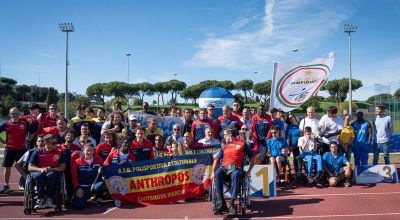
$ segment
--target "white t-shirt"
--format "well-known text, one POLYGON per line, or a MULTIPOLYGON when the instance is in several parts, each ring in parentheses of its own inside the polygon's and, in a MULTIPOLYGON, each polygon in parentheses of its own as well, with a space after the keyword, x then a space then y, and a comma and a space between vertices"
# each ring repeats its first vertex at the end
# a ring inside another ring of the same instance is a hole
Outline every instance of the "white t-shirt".
MULTIPOLYGON (((337 116, 333 118, 329 118, 328 115, 324 115, 319 122, 319 126, 321 129, 321 136, 323 136, 325 134, 329 134, 334 133, 344 128, 344 124, 343 120, 341 116, 337 116)), ((333 137, 327 138, 323 137, 322 139, 324 143, 328 144, 334 141, 334 142, 339 143, 338 140, 338 135, 334 135, 333 137)))
POLYGON ((319 120, 315 118, 311 119, 307 117, 303 119, 302 119, 299 124, 299 129, 304 132, 304 128, 308 126, 309 127, 311 127, 312 131, 312 132, 314 135, 315 136, 319 136, 318 126, 319 122, 319 120))
POLYGON ((312 152, 314 149, 314 145, 315 143, 313 138, 311 138, 307 141, 305 137, 303 136, 304 137, 300 137, 298 141, 298 146, 301 152, 312 152), (303 151, 301 147, 306 143, 306 145, 304 149, 303 151))
POLYGON ((200 144, 211 146, 216 145, 220 145, 220 141, 214 138, 210 140, 206 140, 206 138, 202 138, 204 139, 200 139, 198 142, 198 143, 202 143, 200 144))
POLYGON ((90 164, 92 163, 94 158, 93 158, 89 160, 85 160, 85 161, 88 165, 92 165, 90 164))

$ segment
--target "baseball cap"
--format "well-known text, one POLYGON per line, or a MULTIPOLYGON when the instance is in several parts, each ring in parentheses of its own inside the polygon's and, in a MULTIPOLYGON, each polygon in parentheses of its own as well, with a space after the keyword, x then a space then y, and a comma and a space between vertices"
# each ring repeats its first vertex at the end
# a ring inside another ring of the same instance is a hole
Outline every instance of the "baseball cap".
POLYGON ((32 110, 35 109, 40 109, 40 106, 36 103, 31 103, 29 107, 28 108, 32 110))
POLYGON ((133 120, 137 120, 135 116, 132 114, 131 115, 130 114, 128 118, 131 122, 133 120))
POLYGON ((356 112, 356 114, 360 113, 364 113, 362 109, 357 109, 356 112))

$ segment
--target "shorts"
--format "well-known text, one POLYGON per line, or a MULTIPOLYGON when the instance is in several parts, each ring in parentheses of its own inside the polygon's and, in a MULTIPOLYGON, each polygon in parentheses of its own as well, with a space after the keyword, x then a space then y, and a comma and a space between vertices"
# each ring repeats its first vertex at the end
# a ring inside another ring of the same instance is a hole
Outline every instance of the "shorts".
POLYGON ((12 167, 14 163, 15 162, 16 162, 23 156, 26 151, 25 149, 19 150, 11 150, 6 148, 4 151, 4 157, 2 165, 4 167, 12 167))
POLYGON ((281 162, 282 166, 284 166, 288 165, 288 160, 286 156, 284 156, 280 155, 281 159, 282 158, 281 162))

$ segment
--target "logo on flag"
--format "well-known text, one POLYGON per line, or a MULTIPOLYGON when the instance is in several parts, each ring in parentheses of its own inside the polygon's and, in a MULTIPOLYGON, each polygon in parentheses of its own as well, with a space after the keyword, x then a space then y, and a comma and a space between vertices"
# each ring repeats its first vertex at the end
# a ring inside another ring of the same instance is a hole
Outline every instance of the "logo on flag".
POLYGON ((270 108, 277 108, 282 109, 285 111, 289 111, 294 109, 302 104, 315 94, 326 81, 332 68, 334 60, 333 53, 330 53, 328 57, 323 57, 307 63, 274 63, 274 73, 273 77, 270 104, 270 108))

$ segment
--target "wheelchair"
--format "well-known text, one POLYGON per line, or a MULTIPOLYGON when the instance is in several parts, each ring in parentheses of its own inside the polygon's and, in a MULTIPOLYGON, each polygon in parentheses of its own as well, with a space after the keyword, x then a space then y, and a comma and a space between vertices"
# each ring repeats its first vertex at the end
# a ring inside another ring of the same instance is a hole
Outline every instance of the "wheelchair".
MULTIPOLYGON (((25 183, 24 199, 23 203, 24 207, 24 213, 25 215, 29 215, 33 212, 34 212, 38 211, 35 209, 35 204, 38 198, 38 196, 34 181, 34 180, 29 172, 28 174, 25 183)), ((55 212, 61 212, 62 210, 62 206, 66 204, 65 203, 67 196, 66 185, 65 176, 63 172, 62 172, 60 177, 57 181, 56 186, 56 192, 54 196, 53 202, 55 206, 55 212)))
MULTIPOLYGON (((317 175, 317 167, 316 162, 314 159, 311 165, 312 167, 312 173, 310 174, 308 173, 308 169, 307 169, 309 165, 305 158, 300 159, 300 157, 297 157, 298 162, 298 166, 297 171, 295 174, 295 180, 298 185, 302 185, 304 186, 308 184, 309 184, 308 175, 312 175, 311 176, 313 179, 317 175)), ((325 181, 323 170, 318 177, 314 180, 316 184, 320 184, 324 185, 325 183, 324 179, 325 181)))
MULTIPOLYGON (((251 210, 250 191, 251 178, 247 176, 247 174, 244 170, 242 165, 241 172, 242 170, 242 177, 239 182, 239 184, 238 195, 237 193, 239 203, 237 208, 238 212, 242 215, 245 215, 247 209, 251 210)), ((213 210, 214 214, 217 214, 217 206, 216 208, 217 195, 215 179, 213 179, 212 184, 211 191, 211 195, 210 195, 213 207, 213 210)), ((223 186, 223 190, 224 198, 225 200, 225 195, 226 193, 231 191, 232 187, 231 186, 230 176, 227 176, 224 180, 223 186)))

